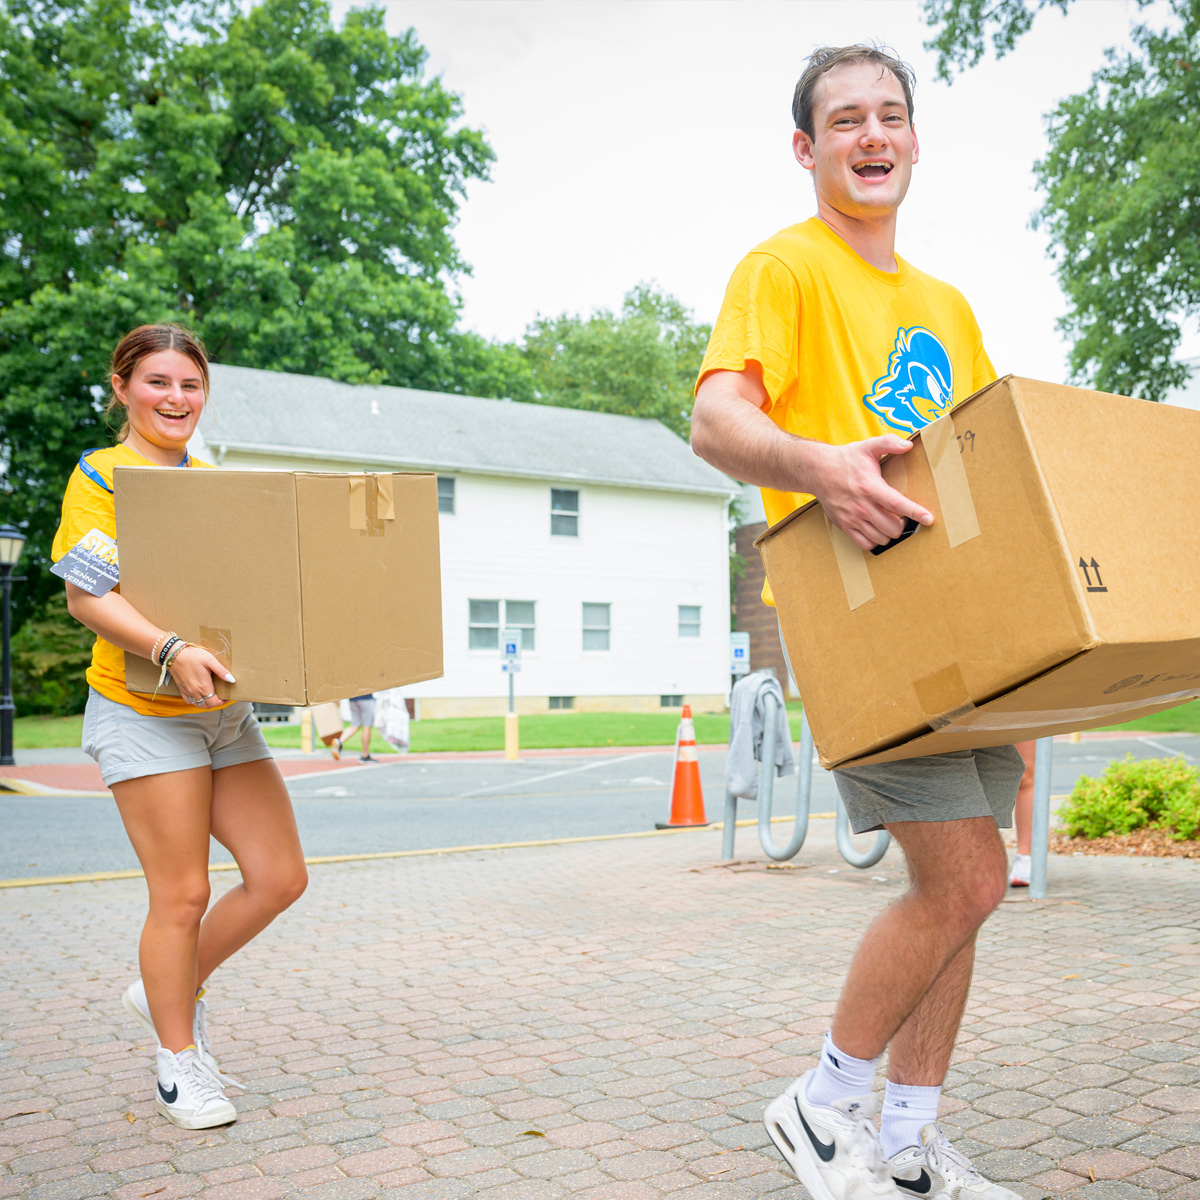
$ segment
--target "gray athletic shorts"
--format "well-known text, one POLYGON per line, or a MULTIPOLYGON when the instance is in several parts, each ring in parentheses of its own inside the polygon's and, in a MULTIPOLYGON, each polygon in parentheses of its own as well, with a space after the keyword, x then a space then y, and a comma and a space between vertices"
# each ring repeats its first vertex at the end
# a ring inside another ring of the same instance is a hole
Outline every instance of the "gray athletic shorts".
POLYGON ((84 716, 82 747, 99 765, 104 783, 110 785, 136 778, 210 766, 213 770, 272 757, 248 702, 240 702, 221 709, 174 717, 142 715, 128 705, 117 703, 90 688, 84 716))
POLYGON ((350 712, 351 725, 365 728, 374 725, 375 702, 374 698, 364 700, 352 699, 348 701, 350 712))
POLYGON ((954 752, 832 771, 835 782, 855 833, 869 832, 899 821, 944 821, 991 815, 999 827, 1010 828, 1017 790, 1024 771, 1023 759, 1013 745, 954 752))
MULTIPOLYGON (((1016 795, 1025 765, 1015 746, 1001 746, 943 754, 833 771, 835 783, 855 834, 878 830, 891 823, 906 821, 944 821, 991 815, 1001 829, 1011 827, 1016 795)), ((788 674, 794 678, 787 650, 780 631, 780 641, 788 674)))

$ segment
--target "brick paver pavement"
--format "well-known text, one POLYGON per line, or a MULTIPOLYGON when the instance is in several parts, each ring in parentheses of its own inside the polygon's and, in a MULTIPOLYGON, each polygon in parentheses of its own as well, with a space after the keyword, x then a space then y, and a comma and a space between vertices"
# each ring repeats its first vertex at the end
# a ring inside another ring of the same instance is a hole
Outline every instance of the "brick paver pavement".
MULTIPOLYGON (((271 1197, 532 1200, 736 1199, 768 1193, 795 1200, 804 1194, 768 1146, 759 1120, 763 1103, 814 1060, 853 944, 869 919, 903 887, 894 853, 867 873, 850 870, 833 852, 826 821, 791 869, 714 867, 719 833, 317 867, 306 897, 213 980, 209 1023, 221 1063, 250 1089, 233 1095, 242 1117, 228 1129, 185 1133, 154 1114, 151 1046, 118 1003, 132 970, 145 893, 140 880, 0 892, 0 1197, 249 1200, 271 1197)), ((1006 902, 982 934, 976 986, 943 1105, 944 1125, 983 1169, 1029 1196, 1072 1194, 1072 1200, 1200 1200, 1200 947, 1196 919, 1200 862, 1077 857, 1051 860, 1051 900, 1006 902)))

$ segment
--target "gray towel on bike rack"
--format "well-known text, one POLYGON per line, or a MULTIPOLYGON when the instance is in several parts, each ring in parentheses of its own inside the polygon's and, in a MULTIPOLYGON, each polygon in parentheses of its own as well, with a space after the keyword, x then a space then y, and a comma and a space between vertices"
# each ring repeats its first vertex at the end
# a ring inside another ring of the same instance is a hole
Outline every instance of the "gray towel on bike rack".
POLYGON ((789 723, 781 686, 774 677, 764 672, 755 672, 744 677, 733 688, 731 697, 730 738, 726 764, 726 787, 733 796, 757 800, 764 727, 764 699, 769 691, 775 696, 777 703, 777 728, 774 757, 777 776, 788 776, 795 772, 789 723))

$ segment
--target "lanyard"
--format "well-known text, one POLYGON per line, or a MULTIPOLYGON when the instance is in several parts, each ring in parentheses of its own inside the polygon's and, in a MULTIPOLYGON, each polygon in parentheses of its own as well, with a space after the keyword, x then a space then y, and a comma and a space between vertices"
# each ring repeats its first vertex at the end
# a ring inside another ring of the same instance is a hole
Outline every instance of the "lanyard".
MULTIPOLYGON (((113 492, 113 488, 107 483, 102 475, 86 461, 87 456, 102 448, 89 448, 81 454, 78 465, 83 474, 110 494, 113 492)), ((185 452, 184 459, 176 466, 181 467, 190 467, 190 456, 185 452)))

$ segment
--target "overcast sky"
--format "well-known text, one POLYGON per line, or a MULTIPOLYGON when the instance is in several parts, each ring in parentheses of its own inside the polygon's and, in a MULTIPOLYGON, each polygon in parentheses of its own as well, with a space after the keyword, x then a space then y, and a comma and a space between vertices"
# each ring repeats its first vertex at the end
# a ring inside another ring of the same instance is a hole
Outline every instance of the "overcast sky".
MULTIPOLYGON (((948 85, 936 81, 917 0, 387 0, 388 24, 393 33, 412 25, 429 52, 429 68, 463 98, 467 122, 484 130, 497 156, 490 182, 472 184, 457 230, 458 245, 475 273, 462 281, 463 325, 490 337, 516 338, 535 316, 615 307, 636 282, 652 279, 689 306, 698 320, 713 320, 733 265, 758 241, 814 212, 810 178, 792 159, 790 99, 805 58, 816 45, 878 39, 894 47, 917 70, 916 123, 922 154, 900 220, 897 250, 915 265, 958 286, 972 303, 997 369, 1049 380, 1065 378, 1066 347, 1054 324, 1065 307, 1042 236, 1028 227, 1038 201, 1031 166, 1045 150, 1043 117, 1061 98, 1085 88, 1108 46, 1127 46, 1129 29, 1144 13, 1130 0, 1082 0, 1064 15, 1046 10, 1015 52, 999 62, 988 60, 948 85)), ((1200 353, 1200 340, 1189 336, 1184 351, 1200 353)))

